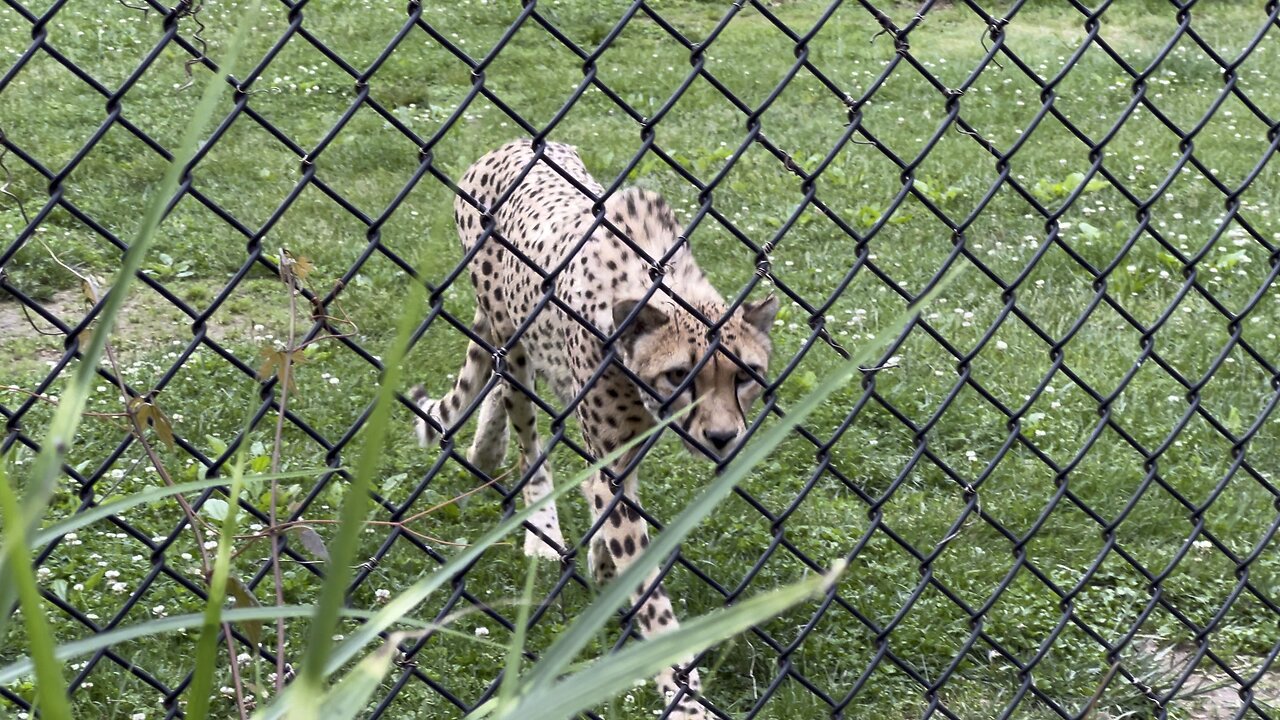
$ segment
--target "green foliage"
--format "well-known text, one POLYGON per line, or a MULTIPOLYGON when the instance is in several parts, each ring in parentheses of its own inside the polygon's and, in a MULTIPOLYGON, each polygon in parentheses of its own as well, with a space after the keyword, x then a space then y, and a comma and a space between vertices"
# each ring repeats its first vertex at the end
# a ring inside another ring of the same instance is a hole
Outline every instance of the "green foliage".
POLYGON ((1107 182, 1095 176, 1086 183, 1084 172, 1073 172, 1057 183, 1047 179, 1038 179, 1032 187, 1032 194, 1043 203, 1050 203, 1064 199, 1078 190, 1083 194, 1093 193, 1109 187, 1107 182))
POLYGON ((66 693, 67 685, 61 669, 54 657, 54 640, 45 613, 44 602, 39 594, 35 574, 26 551, 26 524, 16 494, 11 486, 5 462, 0 458, 0 516, 6 528, 4 535, 8 575, 3 581, 14 586, 22 606, 37 683, 37 707, 41 710, 42 716, 56 720, 70 720, 71 712, 66 693))

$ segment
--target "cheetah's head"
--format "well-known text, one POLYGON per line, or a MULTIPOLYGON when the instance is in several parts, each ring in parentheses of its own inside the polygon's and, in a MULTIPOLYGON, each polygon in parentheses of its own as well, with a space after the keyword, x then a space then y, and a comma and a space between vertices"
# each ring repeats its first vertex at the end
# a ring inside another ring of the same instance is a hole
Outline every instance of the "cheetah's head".
MULTIPOLYGON (((715 349, 704 322, 669 300, 655 298, 636 311, 640 300, 622 300, 612 308, 616 328, 637 311, 618 343, 624 364, 657 393, 658 397, 641 389, 640 395, 648 412, 657 419, 681 410, 695 400, 699 403, 678 421, 686 433, 684 444, 696 457, 713 452, 712 458, 728 456, 745 434, 749 409, 764 389, 755 378, 763 378, 767 372, 771 349, 770 330, 778 309, 778 299, 772 295, 762 300, 744 304, 719 328, 720 349, 715 349)), ((726 313, 722 302, 705 302, 696 307, 707 319, 718 319, 726 313)))

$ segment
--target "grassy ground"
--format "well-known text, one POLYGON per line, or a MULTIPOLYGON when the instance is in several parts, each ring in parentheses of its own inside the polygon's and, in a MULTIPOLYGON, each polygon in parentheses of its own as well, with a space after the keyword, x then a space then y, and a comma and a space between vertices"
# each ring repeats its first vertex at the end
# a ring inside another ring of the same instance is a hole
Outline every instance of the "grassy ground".
MULTIPOLYGON (((803 637, 788 666, 837 703, 869 672, 845 716, 920 717, 932 698, 960 717, 992 717, 1014 700, 1022 679, 1014 663, 1031 661, 1069 608, 1073 618, 1028 676, 1067 713, 1082 713, 1112 662, 1086 629, 1114 643, 1141 620, 1123 668, 1163 693, 1175 675, 1155 651, 1191 644, 1206 623, 1211 650, 1248 677, 1280 638, 1268 604, 1280 595, 1280 562, 1269 544, 1276 496, 1265 479, 1279 460, 1270 371, 1230 340, 1233 331, 1274 367, 1280 307, 1269 293, 1235 326, 1196 290, 1182 296, 1186 260, 1221 307, 1238 313, 1266 283, 1280 222, 1270 205, 1280 186, 1273 162, 1240 194, 1241 216, 1268 246, 1233 221, 1218 237, 1225 196, 1194 168, 1182 170, 1149 209, 1152 230, 1131 243, 1136 208, 1108 183, 1092 183, 1052 224, 1006 184, 966 227, 967 272, 925 315, 954 352, 919 330, 894 351, 898 365, 875 376, 874 399, 842 427, 866 388, 848 388, 811 425, 849 485, 818 469, 813 445, 795 437, 744 488, 784 529, 740 498, 723 506, 683 551, 687 560, 729 592, 750 578, 745 595, 802 576, 808 559, 826 566, 869 536, 841 587, 841 599, 865 619, 834 606, 806 633, 814 607, 801 608, 761 628, 781 647, 803 637), (1225 610, 1239 573, 1223 549, 1242 557, 1257 549, 1246 590, 1225 610), (1023 413, 1020 432, 1037 450, 1005 447, 1011 428, 994 402, 1023 413), (959 665, 936 695, 887 660, 869 670, 883 648, 927 684, 959 665), (1258 424, 1243 457, 1260 475, 1234 469, 1232 438, 1258 424), (1138 365, 1146 338, 1120 311, 1145 328, 1168 314, 1152 338, 1154 354, 1138 365), (975 488, 984 517, 963 521, 966 484, 975 488), (1162 605, 1143 617, 1152 578, 1159 574, 1162 605), (1016 316, 1007 315, 1001 285, 1015 282, 1016 316), (1110 302, 1092 306, 1102 270, 1110 302), (1198 387, 1194 405, 1175 374, 1198 387)), ((853 348, 905 304, 886 280, 918 293, 954 250, 952 230, 912 196, 876 226, 902 188, 902 171, 879 147, 845 144, 817 184, 817 197, 859 233, 879 227, 864 248, 810 207, 778 242, 773 266, 779 284, 819 308, 835 341, 853 348), (842 283, 861 252, 878 273, 865 267, 842 283)), ((300 178, 299 157, 243 116, 197 168, 195 186, 253 231, 272 221, 264 242, 313 260, 312 281, 325 289, 367 249, 368 227, 312 185, 278 219, 273 214, 300 178)), ((288 302, 282 285, 259 267, 221 295, 246 258, 246 236, 188 198, 167 221, 146 272, 208 318, 212 336, 249 366, 287 331, 288 302)), ((948 101, 916 71, 902 63, 863 109, 863 126, 895 156, 911 163, 922 195, 956 223, 970 216, 1000 174, 995 159, 972 138, 944 125, 948 101)), ((130 592, 153 573, 147 538, 168 539, 179 515, 168 507, 126 514, 138 537, 106 524, 58 546, 44 563, 46 588, 101 623, 197 609, 191 592, 164 574, 133 604, 130 592)), ((104 120, 104 99, 40 53, 0 95, 0 115, 7 138, 56 173, 104 120)), ((302 149, 322 142, 353 100, 353 79, 298 37, 267 68, 249 104, 302 149)), ((370 218, 381 216, 418 167, 415 145, 366 107, 316 157, 316 176, 370 218)), ((413 31, 370 81, 370 95, 422 138, 437 132, 470 90, 470 70, 421 31, 413 31)), ((713 651, 704 662, 707 697, 731 717, 808 718, 829 715, 829 704, 793 677, 760 701, 778 672, 777 652, 755 634, 713 651)), ((233 436, 258 386, 204 346, 193 353, 159 396, 179 435, 212 456, 233 436)), ((162 161, 121 127, 113 127, 61 184, 69 200, 126 240, 162 161)), ((50 43, 112 90, 127 78, 161 32, 155 16, 106 3, 68 6, 48 27, 50 43)), ((4 268, 12 284, 78 321, 78 280, 50 258, 108 277, 119 251, 60 208, 4 268)), ((582 61, 530 24, 485 69, 486 86, 534 126, 549 122, 581 78, 582 61)), ((689 54, 654 22, 637 17, 597 60, 598 77, 644 116, 657 111, 689 72, 689 54)), ((373 396, 377 373, 357 355, 330 341, 309 350, 290 408, 331 441, 345 434, 373 396)), ((695 82, 657 127, 658 144, 703 181, 716 175, 745 135, 746 117, 707 82, 695 82)), ((707 69, 749 107, 764 102, 795 60, 794 45, 756 10, 743 10, 706 51, 707 69)), ((715 190, 715 207, 757 244, 773 238, 802 200, 801 182, 760 146, 751 147, 715 190)), ((459 261, 447 187, 425 177, 381 227, 380 243, 439 283, 459 261)), ((843 104, 803 70, 762 116, 765 135, 809 170, 838 142, 848 118, 843 104)), ((863 95, 896 53, 866 11, 848 4, 809 42, 809 60, 854 97, 863 95)), ((959 101, 960 116, 1003 153, 1018 142, 1040 109, 1041 88, 1008 59, 986 69, 959 101)), ((192 337, 191 320, 143 288, 116 343, 126 377, 139 389, 157 385, 192 337)), ((1009 162, 1009 175, 1055 211, 1089 169, 1089 146, 1047 117, 1009 162)), ((1089 138, 1102 139, 1132 98, 1132 78, 1095 46, 1056 87, 1055 105, 1089 138)), ((404 20, 403 2, 308 5, 303 27, 358 69, 374 61, 404 20)), ((595 89, 582 97, 550 136, 577 145, 599 179, 615 178, 639 146, 639 126, 595 89)), ((983 23, 966 8, 942 3, 910 37, 910 54, 947 87, 960 87, 983 55, 983 23)), ((1180 155, 1179 139, 1148 111, 1138 111, 1105 146, 1105 168, 1143 199, 1161 186, 1180 155)), ((1221 88, 1222 68, 1185 38, 1147 80, 1147 97, 1184 130, 1195 127, 1221 88)), ((1196 158, 1234 189, 1267 154, 1266 127, 1236 98, 1226 100, 1194 139, 1196 158)), ((124 116, 165 145, 173 145, 194 102, 179 53, 168 48, 123 99, 124 116)), ((1085 37, 1083 17, 1063 4, 1028 4, 1007 28, 1007 45, 1041 78, 1055 77, 1085 37)), ((348 281, 340 300, 370 353, 386 352, 408 280, 400 268, 377 253, 348 281)), ((71 458, 80 472, 105 471, 93 499, 156 484, 136 444, 111 457, 126 433, 108 421, 87 420, 71 458)), ((1131 2, 1107 10, 1099 35, 1134 68, 1145 69, 1177 27, 1172 9, 1157 2, 1131 2)), ((476 699, 501 667, 501 651, 452 638, 434 638, 416 659, 418 667, 463 699, 476 699)), ((783 408, 839 359, 822 341, 808 349, 809 311, 787 300, 776 327, 775 377, 797 355, 780 388, 783 408)), ((522 131, 483 97, 471 104, 433 152, 437 167, 453 178, 482 153, 522 131)), ((0 380, 34 391, 63 342, 28 331, 13 303, 0 303, 0 380)), ((74 697, 85 717, 161 716, 154 690, 103 660, 74 697)), ((504 3, 429 3, 424 19, 476 58, 496 42, 518 9, 504 3)), ((644 463, 643 495, 655 518, 671 518, 708 472, 666 441, 644 463)), ((735 292, 754 271, 754 255, 711 219, 691 236, 696 255, 722 291, 735 292)), ((1266 19, 1248 3, 1200 2, 1192 26, 1218 51, 1233 59, 1266 19)), ((410 413, 402 410, 380 490, 394 503, 406 502, 437 456, 412 443, 410 413)), ((414 373, 435 395, 446 389, 465 344, 462 335, 436 322, 411 352, 414 373)), ((524 560, 515 546, 492 553, 467 576, 466 589, 487 603, 517 595, 524 560)), ((500 516, 493 494, 433 513, 418 529, 446 541, 466 541, 500 516)), ((418 576, 431 560, 399 541, 352 598, 363 607, 418 576)), ((544 10, 574 41, 595 47, 623 6, 553 1, 544 10)), ((190 669, 188 647, 157 639, 116 650, 172 686, 190 669)), ((1277 52, 1273 31, 1236 71, 1239 87, 1268 114, 1280 111, 1268 74, 1277 52)), ((673 0, 652 5, 686 37, 703 39, 726 12, 722 4, 673 0)), ((630 180, 662 191, 687 219, 698 205, 697 191, 650 155, 630 180)), ((387 717, 457 718, 457 710, 414 680, 396 698, 387 717)), ((723 605, 725 596, 682 567, 667 582, 685 616, 723 605)), ((1100 716, 1147 717, 1155 711, 1132 685, 1117 680, 1097 700, 1100 716)), ((419 511, 475 486, 463 470, 447 465, 410 506, 419 511)), ((48 181, 10 154, 11 188, 34 213, 48 200, 48 181)), ((544 646, 590 594, 571 583, 530 639, 544 646)), ((0 11, 0 47, 12 58, 30 43, 31 24, 7 8, 0 11)), ((300 431, 285 432, 285 467, 321 466, 325 452, 300 431)), ((797 33, 812 27, 825 6, 801 0, 774 10, 797 33)), ((195 579, 192 539, 180 532, 164 552, 169 565, 195 579)), ((234 5, 209 4, 202 15, 215 57, 234 5)), ((291 603, 313 600, 315 576, 290 564, 284 586, 291 603)), ((344 487, 335 481, 307 502, 307 518, 328 518, 344 487)), ((273 7, 255 33, 258 58, 289 24, 273 7)), ((611 708, 624 718, 653 710, 649 691, 640 689, 611 708)), ((442 291, 449 312, 470 318, 470 290, 461 283, 442 291)), ((200 468, 184 452, 161 450, 176 476, 194 479, 200 468)), ((13 238, 25 224, 14 204, 0 197, 0 223, 13 238)), ((581 538, 587 514, 576 501, 563 509, 567 532, 581 538)), ((1011 717, 1054 717, 1053 709, 1028 695, 1011 717)), ((507 631, 481 614, 460 621, 502 642, 507 631)), ((248 580, 261 566, 261 545, 241 556, 238 572, 248 580)), ((271 422, 253 432, 260 465, 269 453, 271 422)), ((21 424, 37 437, 48 408, 33 408, 21 424)), ((385 526, 370 526, 363 551, 372 554, 385 538, 385 526)), ((70 514, 80 501, 70 483, 55 510, 70 514)), ((561 452, 553 460, 562 479, 581 464, 561 452)), ((21 651, 22 638, 11 628, 0 659, 21 651)), ((119 407, 104 383, 91 409, 119 407)), ((285 488, 291 502, 309 497, 310 483, 285 488)), ((1200 702, 1178 698, 1172 712, 1186 717, 1200 702)), ((56 628, 63 639, 84 632, 70 619, 56 628)), ((900 26, 915 10, 884 4, 900 26)), ((275 595, 269 579, 256 586, 263 603, 275 595)))

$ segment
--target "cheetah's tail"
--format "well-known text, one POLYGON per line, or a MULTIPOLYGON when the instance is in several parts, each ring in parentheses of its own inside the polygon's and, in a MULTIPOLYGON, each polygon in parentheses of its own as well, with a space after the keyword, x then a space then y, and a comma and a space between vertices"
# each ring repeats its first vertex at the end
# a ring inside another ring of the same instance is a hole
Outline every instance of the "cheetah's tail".
MULTIPOLYGON (((420 384, 412 387, 408 392, 409 398, 429 417, 438 424, 441 424, 441 418, 436 410, 437 404, 431 400, 424 387, 420 384)), ((437 439, 437 431, 423 417, 417 417, 415 424, 415 433, 421 446, 428 447, 437 439)))

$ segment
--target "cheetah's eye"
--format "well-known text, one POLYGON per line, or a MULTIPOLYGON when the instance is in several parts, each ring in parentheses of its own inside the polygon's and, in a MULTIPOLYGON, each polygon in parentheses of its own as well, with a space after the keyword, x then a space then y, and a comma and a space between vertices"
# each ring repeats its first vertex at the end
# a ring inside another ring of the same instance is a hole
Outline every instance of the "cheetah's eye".
POLYGON ((688 374, 689 372, 688 368, 681 367, 668 370, 663 373, 662 377, 673 387, 680 385, 688 374))
POLYGON ((749 385, 754 382, 753 376, 763 376, 763 368, 753 365, 746 370, 739 370, 735 376, 735 382, 740 388, 749 385))

